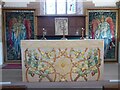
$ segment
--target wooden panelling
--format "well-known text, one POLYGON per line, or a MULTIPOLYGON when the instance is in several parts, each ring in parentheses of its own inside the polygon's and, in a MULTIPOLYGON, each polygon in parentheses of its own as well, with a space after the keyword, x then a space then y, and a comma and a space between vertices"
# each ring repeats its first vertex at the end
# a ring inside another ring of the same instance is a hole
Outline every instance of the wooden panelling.
POLYGON ((85 28, 85 16, 36 16, 37 18, 37 35, 42 35, 42 28, 44 27, 47 31, 47 35, 52 36, 56 35, 55 34, 55 18, 68 18, 68 35, 75 35, 77 30, 78 29, 79 29, 79 33, 81 36, 81 31, 82 29, 80 28, 85 28))

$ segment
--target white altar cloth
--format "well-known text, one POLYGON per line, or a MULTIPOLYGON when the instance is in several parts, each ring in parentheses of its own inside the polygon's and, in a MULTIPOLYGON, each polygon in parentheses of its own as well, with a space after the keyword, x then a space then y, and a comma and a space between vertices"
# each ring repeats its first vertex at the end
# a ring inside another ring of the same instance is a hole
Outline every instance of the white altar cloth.
POLYGON ((104 41, 102 40, 22 40, 21 43, 22 62, 22 77, 24 82, 37 82, 48 81, 53 82, 70 81, 74 82, 79 81, 98 80, 102 80, 103 78, 104 60, 104 41))

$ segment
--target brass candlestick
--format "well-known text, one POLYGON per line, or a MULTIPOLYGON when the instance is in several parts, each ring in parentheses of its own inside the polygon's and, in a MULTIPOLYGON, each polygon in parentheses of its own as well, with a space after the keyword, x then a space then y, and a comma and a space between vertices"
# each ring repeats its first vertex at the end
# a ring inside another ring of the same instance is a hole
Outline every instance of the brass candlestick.
POLYGON ((61 28, 63 32, 63 38, 62 36, 61 40, 67 40, 67 38, 65 36, 65 24, 64 22, 62 26, 61 24, 61 28))
POLYGON ((67 40, 67 38, 65 36, 65 30, 63 28, 63 38, 62 36, 61 40, 67 40))
POLYGON ((84 33, 85 29, 83 28, 82 27, 81 38, 79 39, 84 39, 84 33))
POLYGON ((47 32, 46 31, 44 27, 43 30, 43 35, 41 39, 42 40, 47 40, 45 37, 47 32))

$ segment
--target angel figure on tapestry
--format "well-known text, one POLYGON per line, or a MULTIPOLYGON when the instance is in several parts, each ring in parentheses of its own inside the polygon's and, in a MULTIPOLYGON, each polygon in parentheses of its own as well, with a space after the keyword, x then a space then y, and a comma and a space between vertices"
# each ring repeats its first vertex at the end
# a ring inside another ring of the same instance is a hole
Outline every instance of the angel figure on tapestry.
POLYGON ((102 15, 100 19, 93 19, 92 22, 92 32, 91 32, 93 40, 94 39, 104 39, 104 55, 106 58, 106 55, 109 49, 111 49, 114 45, 115 47, 114 41, 115 43, 115 37, 114 39, 115 35, 115 31, 114 27, 115 27, 113 20, 111 17, 106 17, 106 19, 104 15, 102 15))
POLYGON ((17 60, 20 59, 21 55, 20 42, 22 40, 26 39, 30 39, 31 37, 31 31, 32 33, 30 21, 24 18, 19 15, 19 16, 11 18, 9 21, 8 30, 8 43, 10 43, 6 45, 8 45, 8 50, 9 54, 13 54, 11 55, 6 56, 9 58, 7 59, 13 59, 17 60))

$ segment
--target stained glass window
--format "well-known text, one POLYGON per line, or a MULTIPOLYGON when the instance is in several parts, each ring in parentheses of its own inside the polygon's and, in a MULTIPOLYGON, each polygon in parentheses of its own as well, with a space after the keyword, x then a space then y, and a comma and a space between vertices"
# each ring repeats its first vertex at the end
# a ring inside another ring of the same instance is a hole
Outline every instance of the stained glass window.
POLYGON ((57 0, 57 4, 56 2, 57 6, 57 14, 66 14, 66 0, 57 0))
POLYGON ((46 14, 55 14, 55 0, 46 0, 46 14))
POLYGON ((67 14, 72 14, 76 13, 76 0, 67 0, 67 14))
POLYGON ((82 12, 81 7, 83 7, 81 3, 83 2, 80 0, 79 1, 78 3, 78 0, 46 0, 45 4, 46 3, 45 7, 46 9, 45 8, 46 12, 45 10, 46 14, 82 14, 82 13, 81 10, 82 12))

